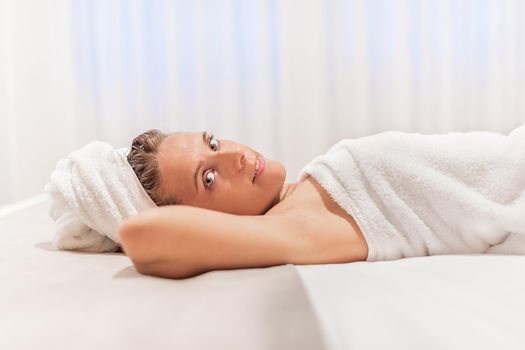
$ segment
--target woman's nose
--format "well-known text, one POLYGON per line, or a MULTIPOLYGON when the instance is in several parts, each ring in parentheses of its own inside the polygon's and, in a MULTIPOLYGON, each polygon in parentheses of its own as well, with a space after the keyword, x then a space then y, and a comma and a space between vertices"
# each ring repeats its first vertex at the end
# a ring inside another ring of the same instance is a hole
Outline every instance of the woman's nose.
POLYGON ((217 152, 217 156, 227 164, 234 167, 232 168, 239 172, 243 170, 245 166, 246 162, 246 157, 244 153, 241 149, 230 149, 226 150, 221 150, 217 152))

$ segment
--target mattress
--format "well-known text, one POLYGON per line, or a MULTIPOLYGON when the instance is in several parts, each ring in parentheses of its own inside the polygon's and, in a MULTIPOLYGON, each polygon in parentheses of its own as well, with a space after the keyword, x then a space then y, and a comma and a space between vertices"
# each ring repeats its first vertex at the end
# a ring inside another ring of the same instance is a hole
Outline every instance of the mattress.
POLYGON ((127 256, 121 253, 100 254, 58 251, 51 244, 53 223, 47 216, 48 198, 40 196, 34 200, 0 209, 0 349, 190 349, 357 349, 525 349, 525 256, 483 255, 457 255, 414 258, 393 261, 314 265, 285 265, 266 268, 214 271, 184 280, 172 280, 138 274, 127 256))
POLYGON ((327 349, 335 350, 350 349, 366 350, 393 349, 448 349, 484 349, 525 349, 525 256, 493 255, 450 255, 442 256, 422 257, 383 262, 363 262, 347 264, 317 265, 306 265, 298 267, 319 323, 327 349))
POLYGON ((47 215, 49 203, 45 200, 31 205, 17 205, 0 211, 0 348, 5 350, 20 349, 190 349, 323 349, 324 345, 319 326, 295 265, 284 265, 275 267, 211 272, 186 280, 174 280, 142 275, 135 270, 130 259, 122 253, 95 254, 55 250, 51 242, 53 222, 47 215))

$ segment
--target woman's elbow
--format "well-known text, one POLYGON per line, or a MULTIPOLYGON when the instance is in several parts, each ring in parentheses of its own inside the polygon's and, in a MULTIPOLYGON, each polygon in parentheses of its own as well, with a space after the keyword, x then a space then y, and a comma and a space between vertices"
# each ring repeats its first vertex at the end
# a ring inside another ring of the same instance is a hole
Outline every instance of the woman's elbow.
POLYGON ((162 258, 167 254, 161 250, 167 248, 157 239, 161 237, 156 233, 152 224, 148 224, 148 220, 156 220, 150 215, 147 216, 138 216, 132 217, 123 221, 120 227, 119 234, 123 250, 133 263, 137 271, 141 274, 174 279, 182 279, 192 277, 203 272, 192 269, 187 265, 176 261, 174 254, 169 254, 169 259, 162 258))
POLYGON ((147 246, 145 240, 145 228, 142 220, 137 217, 132 217, 123 221, 119 230, 119 236, 123 251, 132 261, 136 268, 140 272, 145 271, 146 266, 149 262, 146 252, 147 246))

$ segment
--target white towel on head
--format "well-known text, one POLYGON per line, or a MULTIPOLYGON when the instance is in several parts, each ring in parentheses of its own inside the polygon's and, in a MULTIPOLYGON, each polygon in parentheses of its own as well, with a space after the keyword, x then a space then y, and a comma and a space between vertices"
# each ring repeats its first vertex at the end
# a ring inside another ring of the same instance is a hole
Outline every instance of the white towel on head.
POLYGON ((127 160, 127 154, 130 148, 115 149, 107 143, 99 141, 94 141, 69 154, 67 158, 60 160, 51 176, 50 181, 45 187, 45 191, 51 196, 52 202, 48 212, 51 218, 56 221, 56 229, 53 239, 53 243, 58 249, 97 252, 113 252, 119 250, 120 242, 118 233, 120 224, 125 218, 132 216, 143 210, 156 207, 154 203, 143 188, 127 160))
POLYGON ((391 131, 356 139, 347 139, 336 144, 324 155, 317 157, 301 170, 299 179, 312 175, 340 206, 355 218, 367 241, 369 248, 368 261, 385 260, 428 255, 478 253, 525 254, 525 124, 506 135, 483 131, 429 135, 391 131))

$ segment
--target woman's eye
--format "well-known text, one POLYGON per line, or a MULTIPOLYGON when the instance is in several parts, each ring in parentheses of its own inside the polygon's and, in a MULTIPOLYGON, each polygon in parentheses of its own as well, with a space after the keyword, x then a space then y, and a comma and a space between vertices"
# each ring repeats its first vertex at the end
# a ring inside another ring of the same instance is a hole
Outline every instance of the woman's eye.
POLYGON ((215 174, 213 171, 209 171, 205 173, 204 178, 204 184, 206 188, 210 188, 213 186, 215 178, 215 174))
POLYGON ((210 139, 209 144, 210 149, 215 152, 218 151, 219 147, 219 141, 213 136, 215 135, 211 135, 210 139))

